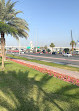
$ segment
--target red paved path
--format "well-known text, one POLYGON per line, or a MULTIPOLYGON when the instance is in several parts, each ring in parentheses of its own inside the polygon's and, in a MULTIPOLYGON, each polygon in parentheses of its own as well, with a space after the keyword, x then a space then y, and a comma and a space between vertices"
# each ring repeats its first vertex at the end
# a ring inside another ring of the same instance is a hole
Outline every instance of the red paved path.
POLYGON ((15 60, 20 61, 24 63, 30 64, 36 66, 37 66, 48 69, 49 70, 62 74, 63 74, 73 77, 77 79, 79 79, 79 72, 77 71, 72 71, 64 69, 54 67, 41 64, 33 62, 27 61, 17 59, 15 60))

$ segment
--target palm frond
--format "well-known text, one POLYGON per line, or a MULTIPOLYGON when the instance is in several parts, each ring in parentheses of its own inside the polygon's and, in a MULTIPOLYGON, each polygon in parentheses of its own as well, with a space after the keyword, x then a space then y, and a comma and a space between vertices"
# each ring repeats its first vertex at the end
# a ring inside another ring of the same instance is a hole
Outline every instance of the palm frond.
POLYGON ((6 7, 8 7, 11 2, 11 0, 8 0, 6 4, 6 7))
POLYGON ((11 34, 14 33, 18 33, 18 32, 15 28, 10 26, 5 23, 0 21, 0 34, 2 32, 11 34))
POLYGON ((20 13, 24 13, 21 11, 16 11, 15 14, 16 15, 20 13))
POLYGON ((18 39, 18 37, 23 37, 27 38, 28 36, 27 30, 28 32, 29 30, 28 25, 26 21, 25 20, 15 16, 18 16, 16 15, 23 12, 21 11, 16 11, 14 8, 14 7, 16 3, 17 2, 13 2, 12 4, 11 0, 8 0, 6 4, 5 5, 5 0, 1 0, 3 1, 0 1, 0 16, 1 14, 0 19, 0 32, 3 31, 5 33, 10 34, 14 37, 18 39))
POLYGON ((2 18, 1 14, 2 16, 2 4, 0 0, 0 19, 2 18))
POLYGON ((0 3, 0 20, 3 20, 3 18, 5 14, 5 0, 1 0, 0 3))
POLYGON ((5 7, 5 0, 1 0, 2 2, 2 6, 5 7))

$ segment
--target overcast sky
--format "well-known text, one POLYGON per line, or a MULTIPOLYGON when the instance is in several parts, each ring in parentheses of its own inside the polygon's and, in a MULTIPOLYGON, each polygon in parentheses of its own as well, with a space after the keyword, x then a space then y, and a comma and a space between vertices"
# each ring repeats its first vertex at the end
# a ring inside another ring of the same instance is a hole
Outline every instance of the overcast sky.
MULTIPOLYGON (((29 32, 29 38, 27 40, 23 38, 21 40, 20 38, 21 44, 21 45, 25 46, 29 46, 30 41, 32 41, 34 46, 41 46, 48 45, 48 47, 51 43, 52 41, 55 45, 56 46, 69 46, 69 44, 71 40, 71 36, 70 32, 72 28, 72 32, 73 38, 76 42, 79 38, 79 0, 18 0, 18 1, 15 6, 15 9, 23 11, 24 14, 17 15, 20 17, 24 19, 28 22, 30 31, 29 32)), ((9 36, 7 37, 6 38, 6 44, 9 45, 18 45, 18 42, 13 37, 9 36)), ((17 0, 12 0, 13 2, 17 0)))

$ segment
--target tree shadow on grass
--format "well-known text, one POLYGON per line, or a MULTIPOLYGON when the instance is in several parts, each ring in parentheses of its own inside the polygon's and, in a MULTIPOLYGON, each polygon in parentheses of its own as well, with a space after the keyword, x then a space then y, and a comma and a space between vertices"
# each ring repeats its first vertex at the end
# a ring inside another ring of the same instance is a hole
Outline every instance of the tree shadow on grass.
MULTIPOLYGON (((57 107, 56 111, 78 111, 79 109, 79 87, 78 87, 74 85, 69 83, 69 85, 64 86, 56 90, 53 94, 53 92, 48 93, 50 92, 47 92, 41 88, 51 77, 50 76, 48 80, 48 77, 45 77, 48 75, 44 76, 43 77, 40 81, 41 82, 37 82, 36 80, 36 84, 38 85, 39 89, 38 88, 39 92, 38 90, 39 94, 37 94, 40 95, 40 90, 41 91, 42 91, 44 95, 43 102, 44 103, 46 102, 44 101, 49 101, 49 103, 55 104, 53 105, 57 107), (65 106, 63 103, 67 103, 68 105, 69 106, 66 105, 65 109, 63 106, 64 105, 65 106), (60 110, 57 110, 58 109, 60 110)), ((49 106, 46 105, 46 109, 48 107, 50 109, 49 106)), ((39 101, 40 96, 38 98, 39 101)), ((45 110, 45 111, 49 111, 49 110, 45 110)), ((53 83, 52 85, 54 85, 53 83)), ((50 110, 50 111, 52 110, 53 109, 50 110)), ((54 108, 53 110, 54 111, 54 108)))
MULTIPOLYGON (((5 64, 3 65, 13 64, 10 62, 5 62, 5 64)), ((0 60, 0 68, 2 66, 2 62, 0 60)))
MULTIPOLYGON (((5 65, 9 64, 13 64, 9 62, 10 63, 5 63, 5 65)), ((0 63, 0 67, 2 65, 1 61, 0 63)))
MULTIPOLYGON (((79 100, 79 92, 75 92, 72 95, 65 92, 67 91, 78 88, 77 86, 69 85, 66 87, 62 87, 54 92, 47 92, 47 91, 43 89, 43 87, 51 78, 51 77, 45 74, 44 74, 40 80, 36 80, 36 78, 38 75, 39 74, 35 74, 33 77, 29 77, 29 72, 23 72, 19 70, 19 72, 13 71, 9 71, 5 73, 6 72, 0 72, 0 106, 3 108, 0 111, 4 111, 4 109, 7 109, 9 111, 78 111, 79 106, 78 106, 79 104, 75 103, 73 103, 75 99, 79 100), (66 110, 64 105, 64 108, 63 106, 63 102, 68 104, 69 104, 68 108, 66 110), (59 103, 61 103, 62 101, 62 104, 59 103)), ((53 83, 52 85, 54 85, 53 83)))

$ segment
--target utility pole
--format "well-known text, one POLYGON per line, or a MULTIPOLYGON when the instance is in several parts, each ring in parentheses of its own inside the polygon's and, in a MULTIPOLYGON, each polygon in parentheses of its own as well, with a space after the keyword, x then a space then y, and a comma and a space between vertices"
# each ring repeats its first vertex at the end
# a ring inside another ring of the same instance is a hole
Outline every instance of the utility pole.
POLYGON ((73 41, 72 33, 72 29, 71 32, 71 41, 73 41))
POLYGON ((37 42, 37 29, 36 32, 36 53, 37 51, 37 47, 38 43, 37 42))
POLYGON ((20 54, 20 36, 19 38, 19 56, 20 54))

